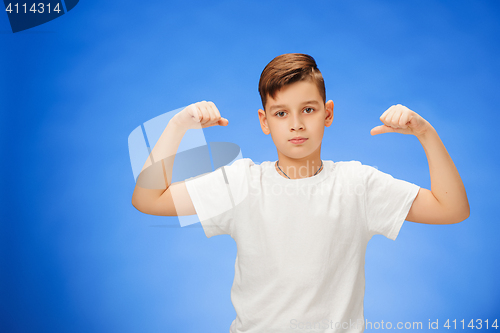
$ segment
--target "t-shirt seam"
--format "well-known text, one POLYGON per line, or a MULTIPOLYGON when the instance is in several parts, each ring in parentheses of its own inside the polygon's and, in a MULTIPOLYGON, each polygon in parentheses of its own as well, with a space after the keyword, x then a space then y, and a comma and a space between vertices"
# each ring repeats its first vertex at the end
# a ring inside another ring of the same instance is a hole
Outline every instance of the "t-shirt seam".
MULTIPOLYGON (((210 230, 209 226, 205 223, 211 219, 201 219, 200 217, 200 223, 202 226, 206 236, 209 238, 213 236, 213 234, 210 230)), ((195 197, 196 202, 202 202, 198 189, 195 187, 191 187, 190 185, 186 185, 191 188, 192 192, 196 198, 195 197)), ((206 213, 205 208, 203 204, 199 205, 198 204, 199 212, 195 210, 198 216, 206 217, 206 213)), ((188 184, 188 182, 185 183, 188 184)))
POLYGON ((370 230, 369 225, 367 210, 367 201, 366 197, 368 189, 367 183, 367 179, 363 179, 363 184, 365 189, 363 197, 363 206, 365 218, 365 222, 364 224, 365 232, 369 235, 374 233, 370 230))
MULTIPOLYGON (((414 193, 410 192, 411 193, 407 193, 404 203, 398 212, 397 216, 394 217, 394 222, 392 227, 388 234, 389 238, 394 240, 398 237, 392 237, 394 232, 397 232, 395 230, 398 226, 400 230, 406 219, 406 216, 401 217, 402 214, 406 207, 409 203, 410 198, 413 197, 414 193), (402 219, 402 221, 400 224, 400 219, 402 219)), ((418 189, 420 188, 418 185, 414 184, 418 189)), ((409 208, 410 210, 411 208, 411 204, 409 208)), ((397 236, 397 233, 396 235, 393 236, 397 236)))

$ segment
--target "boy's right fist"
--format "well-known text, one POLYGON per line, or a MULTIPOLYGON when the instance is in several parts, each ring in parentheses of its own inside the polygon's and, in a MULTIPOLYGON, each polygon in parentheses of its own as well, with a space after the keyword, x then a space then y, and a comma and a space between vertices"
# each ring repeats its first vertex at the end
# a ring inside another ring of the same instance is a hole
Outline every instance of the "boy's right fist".
POLYGON ((180 112, 174 116, 179 125, 187 129, 204 128, 218 125, 223 126, 228 126, 228 119, 222 118, 219 111, 213 102, 202 101, 190 105, 185 108, 180 112))

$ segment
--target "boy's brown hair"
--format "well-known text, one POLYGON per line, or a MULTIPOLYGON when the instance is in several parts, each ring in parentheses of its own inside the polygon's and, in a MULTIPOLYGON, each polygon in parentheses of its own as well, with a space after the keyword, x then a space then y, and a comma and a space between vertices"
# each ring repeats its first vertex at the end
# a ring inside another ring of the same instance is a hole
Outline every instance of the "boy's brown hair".
POLYGON ((314 58, 306 54, 294 53, 289 53, 275 57, 264 69, 261 74, 259 84, 259 91, 264 111, 268 96, 274 99, 277 92, 285 86, 300 81, 312 81, 317 87, 319 92, 323 99, 323 103, 326 103, 326 92, 323 77, 316 64, 314 58))

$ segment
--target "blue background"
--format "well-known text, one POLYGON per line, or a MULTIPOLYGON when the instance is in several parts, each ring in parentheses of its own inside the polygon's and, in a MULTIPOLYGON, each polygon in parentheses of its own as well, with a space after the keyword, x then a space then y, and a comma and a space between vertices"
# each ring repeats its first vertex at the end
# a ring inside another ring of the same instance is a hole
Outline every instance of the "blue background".
POLYGON ((156 116, 200 100, 213 100, 230 126, 205 129, 206 141, 231 141, 242 147, 243 156, 258 162, 278 159, 271 137, 261 133, 256 110, 261 107, 256 85, 263 67, 277 55, 289 52, 313 54, 326 80, 327 97, 335 101, 335 120, 324 136, 322 158, 336 161, 357 160, 400 178, 430 189, 428 166, 424 151, 415 137, 391 133, 372 137, 369 130, 380 123, 378 118, 391 104, 402 103, 423 116, 436 128, 464 180, 471 208, 470 219, 452 226, 432 226, 405 222, 395 243, 380 236, 373 238, 368 247, 366 270, 365 318, 371 322, 421 321, 425 327, 438 318, 441 331, 445 320, 500 319, 499 252, 498 187, 498 145, 500 62, 500 7, 496 1, 274 1, 179 2, 127 1, 81 1, 71 12, 36 28, 12 34, 6 14, 0 14, 0 104, 1 162, 0 297, 0 330, 7 332, 227 332, 235 314, 230 298, 236 252, 235 242, 227 235, 207 239, 199 225, 179 229, 177 217, 158 217, 142 214, 130 204, 134 185, 126 138, 135 127, 156 116))

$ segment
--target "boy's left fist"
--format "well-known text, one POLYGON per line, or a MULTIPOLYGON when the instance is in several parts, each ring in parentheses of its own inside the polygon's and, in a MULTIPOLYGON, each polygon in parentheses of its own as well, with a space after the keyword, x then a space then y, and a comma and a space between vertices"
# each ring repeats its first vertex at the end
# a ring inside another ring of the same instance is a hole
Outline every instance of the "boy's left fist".
POLYGON ((375 135, 379 134, 392 132, 404 134, 412 134, 417 136, 426 132, 431 126, 427 121, 415 112, 400 104, 392 106, 381 115, 380 119, 384 125, 382 125, 375 127, 371 130, 371 135, 375 135))

